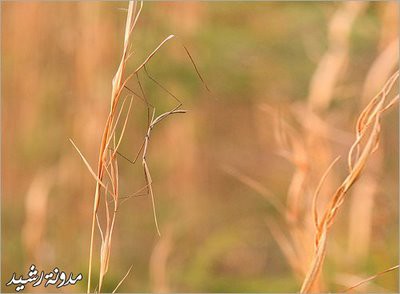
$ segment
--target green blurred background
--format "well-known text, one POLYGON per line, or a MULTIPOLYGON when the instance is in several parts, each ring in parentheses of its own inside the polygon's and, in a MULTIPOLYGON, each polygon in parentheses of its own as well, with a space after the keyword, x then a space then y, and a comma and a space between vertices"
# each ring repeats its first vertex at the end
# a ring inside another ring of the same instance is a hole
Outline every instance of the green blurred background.
MULTIPOLYGON (((102 291, 111 292, 132 264, 132 272, 119 289, 123 292, 173 291, 181 292, 295 292, 301 285, 267 227, 267 218, 282 221, 281 217, 265 199, 227 172, 227 168, 240 171, 259 182, 285 203, 294 170, 293 165, 279 155, 274 136, 274 121, 271 114, 261 109, 266 106, 287 113, 306 105, 312 76, 328 45, 328 22, 343 3, 325 2, 145 2, 133 39, 133 51, 127 71, 132 71, 170 33, 179 37, 166 44, 149 63, 148 68, 152 75, 182 100, 189 113, 168 118, 154 130, 148 154, 162 237, 157 237, 149 197, 135 197, 124 203, 118 214, 109 271, 102 291), (213 94, 205 90, 181 44, 188 48, 213 94)), ((68 272, 87 272, 92 204, 95 182, 68 139, 72 138, 94 168, 96 164, 101 135, 109 106, 112 79, 121 56, 127 3, 117 2, 2 2, 2 204, 2 292, 14 291, 4 286, 14 272, 27 274, 29 264, 35 263, 39 269, 50 271, 56 266, 68 272)), ((349 201, 345 203, 330 237, 324 277, 327 290, 336 291, 398 263, 398 110, 396 106, 385 114, 379 156, 368 165, 369 174, 379 185, 369 209, 368 238, 355 243, 349 243, 352 208, 349 201), (367 254, 356 260, 351 260, 351 254, 361 245, 367 246, 367 254)), ((398 7, 396 2, 368 3, 356 19, 349 40, 349 55, 328 107, 319 115, 322 120, 340 132, 335 140, 328 140, 333 158, 337 155, 344 157, 354 138, 353 132, 357 116, 368 101, 361 98, 367 74, 379 55, 398 35, 398 7)), ((146 109, 138 99, 134 106, 120 151, 132 160, 141 144, 146 128, 146 109)), ((142 169, 120 158, 121 194, 131 195, 145 184, 142 169)), ((147 95, 160 113, 172 108, 175 102, 141 73, 140 77, 147 95)), ((377 279, 365 291, 398 291, 398 279, 395 271, 377 279)), ((335 169, 336 183, 346 175, 345 159, 335 169)), ((85 292, 85 282, 73 287, 64 287, 61 291, 85 292)), ((49 288, 37 288, 29 291, 56 291, 49 288)), ((358 225, 363 227, 365 219, 357 219, 358 225)), ((128 86, 139 89, 133 80, 128 86)), ((314 181, 315 185, 322 173, 317 173, 314 181)), ((94 267, 98 268, 97 250, 94 267)))

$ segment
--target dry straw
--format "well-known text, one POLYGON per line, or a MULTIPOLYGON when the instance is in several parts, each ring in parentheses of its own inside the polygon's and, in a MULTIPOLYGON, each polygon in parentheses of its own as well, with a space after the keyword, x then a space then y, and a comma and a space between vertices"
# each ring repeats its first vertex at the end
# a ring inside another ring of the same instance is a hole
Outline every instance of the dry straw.
MULTIPOLYGON (((378 149, 380 134, 382 114, 400 100, 398 94, 388 102, 388 96, 399 77, 398 70, 390 78, 379 93, 369 103, 361 113, 356 124, 356 138, 348 153, 348 160, 349 174, 329 200, 326 208, 320 217, 317 207, 319 194, 328 176, 339 157, 334 160, 326 170, 316 188, 312 201, 312 219, 316 229, 315 240, 315 246, 310 257, 307 249, 312 241, 309 237, 310 233, 308 226, 304 226, 298 219, 300 213, 298 205, 289 205, 289 200, 286 206, 281 203, 272 192, 268 190, 260 183, 232 167, 224 167, 224 170, 263 196, 279 213, 280 217, 285 220, 288 238, 276 221, 268 217, 267 224, 271 232, 296 276, 302 281, 301 293, 319 291, 321 284, 320 273, 324 262, 329 228, 333 225, 339 209, 346 197, 349 190, 360 176, 372 154, 378 149)), ((280 118, 276 111, 263 104, 262 110, 266 111, 277 119, 276 139, 280 144, 281 154, 293 163, 300 178, 307 177, 308 170, 306 157, 300 135, 280 118)), ((302 193, 303 189, 288 189, 288 200, 291 193, 295 193, 299 197, 298 193, 302 193)), ((371 277, 368 281, 383 274, 399 268, 397 266, 371 277)), ((293 177, 291 185, 298 185, 304 180, 298 181, 293 177)), ((363 281, 351 288, 356 287, 367 281, 363 281)), ((304 217, 311 216, 306 211, 304 217)))
POLYGON ((360 176, 366 165, 370 157, 378 148, 380 139, 381 123, 382 114, 399 100, 398 94, 391 100, 387 103, 387 98, 392 88, 399 76, 398 70, 387 82, 381 91, 370 102, 361 113, 357 121, 356 128, 356 139, 348 153, 348 161, 349 174, 335 192, 320 218, 317 208, 318 192, 327 174, 323 176, 317 189, 313 199, 313 217, 316 230, 314 255, 301 288, 301 293, 306 293, 311 291, 318 278, 321 271, 326 253, 326 248, 328 233, 329 230, 334 223, 338 212, 345 199, 349 190, 360 176))
MULTIPOLYGON (((176 36, 170 35, 163 40, 133 72, 126 76, 125 67, 131 55, 131 38, 143 6, 143 1, 129 1, 124 38, 123 52, 119 66, 112 80, 112 89, 110 109, 104 128, 100 146, 97 168, 97 172, 95 172, 73 141, 71 142, 78 152, 90 172, 96 181, 96 187, 93 205, 89 260, 87 293, 91 292, 91 285, 94 244, 94 235, 96 223, 98 227, 101 238, 100 260, 99 281, 97 291, 101 291, 104 277, 108 269, 111 251, 112 237, 114 229, 116 214, 121 203, 120 200, 124 201, 133 196, 150 195, 156 229, 160 236, 160 232, 157 217, 151 176, 147 161, 147 152, 152 131, 156 125, 171 115, 187 112, 181 109, 182 102, 148 73, 146 65, 164 44, 176 36), (141 147, 134 161, 130 160, 120 153, 118 149, 124 136, 134 96, 146 103, 148 119, 147 130, 141 147), (122 156, 134 165, 141 154, 141 161, 146 183, 144 187, 134 194, 127 197, 121 197, 119 191, 118 156, 122 156), (156 116, 156 108, 149 103, 139 79, 139 73, 142 69, 148 78, 169 95, 175 99, 178 103, 173 109, 156 116), (135 76, 142 95, 135 94, 126 84, 135 76), (116 131, 124 111, 126 102, 129 97, 129 104, 119 137, 116 131), (106 224, 102 226, 99 217, 100 200, 104 199, 104 207, 106 224), (129 95, 121 100, 122 92, 128 89, 129 95), (113 204, 113 209, 108 208, 110 200, 113 204), (143 194, 144 189, 148 192, 143 194)), ((210 91, 187 48, 181 44, 189 58, 199 78, 207 90, 210 91)), ((131 268, 117 286, 115 292, 130 272, 131 268)))
MULTIPOLYGON (((102 241, 101 245, 100 260, 99 282, 97 290, 100 292, 102 287, 104 277, 108 269, 116 214, 119 204, 119 180, 117 156, 119 147, 122 141, 132 105, 133 96, 131 96, 126 116, 122 127, 121 134, 117 137, 116 130, 125 106, 127 97, 124 98, 119 110, 118 107, 123 91, 126 87, 127 82, 143 68, 146 64, 167 41, 175 36, 171 35, 164 39, 136 70, 125 78, 125 68, 130 55, 131 37, 143 6, 143 2, 131 1, 129 3, 125 30, 123 51, 120 63, 116 73, 112 81, 112 89, 110 109, 103 132, 99 153, 97 168, 97 173, 92 169, 88 162, 73 141, 71 141, 92 175, 96 181, 96 187, 93 204, 91 236, 89 257, 88 278, 87 292, 91 292, 91 285, 95 226, 97 222, 102 241), (105 229, 101 226, 98 215, 100 202, 102 198, 104 199, 106 224, 105 229), (111 212, 110 210, 107 199, 110 195, 114 204, 111 212)), ((170 114, 184 112, 175 108, 174 110, 154 118, 155 111, 153 111, 153 115, 146 135, 142 162, 145 173, 148 189, 152 198, 153 208, 154 212, 154 199, 151 184, 151 178, 146 159, 146 151, 151 131, 156 124, 170 114)))

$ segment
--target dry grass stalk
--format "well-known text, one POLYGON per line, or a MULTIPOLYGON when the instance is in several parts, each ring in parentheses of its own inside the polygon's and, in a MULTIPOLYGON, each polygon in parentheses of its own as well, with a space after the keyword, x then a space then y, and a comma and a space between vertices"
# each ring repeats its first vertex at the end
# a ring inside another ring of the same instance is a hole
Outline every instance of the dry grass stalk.
MULTIPOLYGON (((183 105, 179 99, 149 74, 146 65, 164 44, 175 36, 171 35, 164 39, 132 73, 125 77, 125 66, 132 53, 129 53, 131 36, 141 12, 143 5, 143 1, 129 1, 125 31, 123 53, 118 69, 112 81, 112 90, 110 110, 103 132, 99 153, 97 172, 95 172, 73 141, 71 142, 96 181, 96 188, 94 198, 90 247, 87 291, 89 294, 91 287, 91 279, 93 252, 94 228, 97 223, 101 238, 100 267, 98 291, 101 292, 104 276, 108 269, 116 215, 121 199, 124 201, 135 196, 150 195, 152 203, 154 220, 158 234, 160 235, 155 206, 154 194, 152 187, 152 180, 147 161, 147 151, 152 131, 156 125, 171 115, 187 112, 179 108, 183 105), (142 145, 133 162, 119 152, 118 149, 122 141, 128 120, 134 96, 139 98, 147 105, 148 127, 142 145), (122 156, 134 165, 139 156, 142 152, 142 163, 146 184, 143 188, 131 196, 123 197, 119 196, 119 179, 117 155, 122 156), (179 104, 172 109, 157 116, 155 107, 149 103, 140 82, 138 73, 143 69, 150 80, 175 99, 179 104), (117 139, 116 130, 125 107, 126 96, 117 112, 123 90, 129 90, 131 95, 129 105, 120 135, 117 139), (143 96, 137 94, 127 87, 127 83, 135 75, 143 96), (104 201, 106 225, 104 229, 101 225, 98 214, 101 197, 104 201), (108 208, 110 200, 113 204, 113 209, 108 208), (141 192, 147 190, 146 195, 141 192), (111 200, 107 199, 111 195, 111 200), (152 113, 150 118, 151 108, 152 113)), ((187 48, 182 44, 198 76, 206 89, 210 91, 187 48)), ((129 273, 130 269, 117 287, 117 289, 129 273)))
MULTIPOLYGON (((116 113, 117 107, 123 87, 123 74, 128 57, 128 53, 129 39, 140 11, 136 14, 137 2, 130 2, 128 12, 125 33, 123 53, 119 67, 113 79, 112 86, 111 107, 103 133, 100 147, 97 173, 94 172, 75 144, 73 145, 78 151, 90 171, 96 180, 96 188, 95 192, 92 219, 91 239, 90 244, 89 258, 88 281, 87 292, 90 294, 93 251, 94 233, 95 223, 97 219, 102 240, 100 258, 100 268, 98 290, 100 293, 104 276, 107 272, 111 248, 111 243, 115 220, 115 213, 118 207, 118 166, 116 157, 109 152, 107 147, 111 143, 112 139, 115 146, 115 130, 119 120, 120 114, 116 118, 116 113), (104 235, 99 223, 97 214, 99 206, 101 194, 101 188, 105 190, 104 197, 107 198, 108 188, 103 182, 103 178, 106 172, 112 185, 112 189, 111 193, 114 201, 114 212, 111 218, 112 220, 110 224, 110 216, 108 207, 108 203, 106 200, 106 214, 107 223, 105 235, 104 235), (108 170, 110 167, 111 171, 108 170)), ((121 134, 120 141, 123 134, 121 134)))
MULTIPOLYGON (((351 287, 357 284, 361 281, 365 279, 365 277, 360 275, 359 273, 339 273, 339 272, 335 275, 334 282, 335 284, 340 285, 341 288, 344 289, 351 287)), ((358 293, 363 293, 367 291, 371 293, 385 293, 390 292, 387 288, 383 287, 371 282, 372 283, 365 283, 360 285, 356 287, 358 293)), ((340 290, 341 293, 344 290, 340 290)), ((354 291, 349 291, 352 292, 354 291)))
MULTIPOLYGON (((317 175, 321 174, 332 159, 331 143, 328 141, 334 139, 339 140, 348 137, 343 134, 335 134, 335 130, 329 125, 325 127, 318 121, 321 121, 320 116, 328 110, 334 98, 337 85, 341 82, 340 78, 345 70, 349 58, 350 40, 351 32, 354 26, 356 19, 360 16, 367 6, 368 2, 361 2, 347 1, 340 4, 330 20, 328 26, 328 46, 326 51, 320 60, 310 82, 309 89, 309 94, 307 98, 308 115, 304 116, 304 110, 298 113, 298 118, 305 127, 306 144, 305 149, 313 160, 313 175, 317 175)), ((328 190, 334 186, 338 177, 333 173, 324 186, 324 190, 328 190)), ((308 231, 312 231, 312 223, 308 222, 308 231)), ((306 200, 313 196, 310 192, 306 200)), ((322 199, 322 203, 327 199, 322 199)))
POLYGON ((357 17, 365 8, 368 4, 367 2, 348 1, 341 3, 341 5, 334 14, 329 24, 328 41, 328 49, 321 59, 316 70, 315 71, 310 84, 310 93, 308 99, 312 110, 319 112, 327 108, 331 101, 336 85, 348 59, 349 46, 351 29, 357 17))
MULTIPOLYGON (((349 173, 332 197, 320 220, 317 209, 313 210, 313 215, 316 229, 314 258, 311 263, 306 277, 301 288, 301 293, 306 293, 311 291, 313 286, 317 280, 322 267, 326 252, 326 248, 327 234, 329 229, 333 224, 339 209, 343 203, 349 190, 359 177, 364 169, 369 158, 377 149, 379 145, 381 121, 381 115, 399 100, 398 93, 391 101, 387 102, 386 99, 399 76, 398 70, 388 81, 378 95, 372 99, 359 116, 356 126, 356 139, 349 151, 348 156, 348 163, 349 173)), ((317 201, 318 191, 314 197, 314 204, 317 201)))
POLYGON ((115 293, 120 286, 129 274, 132 268, 132 265, 128 270, 126 274, 125 275, 117 285, 113 291, 112 293, 115 293))
MULTIPOLYGON (((123 51, 120 63, 117 71, 112 81, 112 89, 110 111, 107 118, 102 137, 99 153, 97 172, 94 172, 90 165, 76 145, 71 141, 92 175, 96 181, 96 186, 93 207, 91 237, 89 258, 88 281, 87 291, 89 294, 91 287, 91 278, 94 241, 94 228, 97 222, 102 241, 100 259, 100 267, 98 291, 101 291, 104 276, 108 270, 115 219, 119 204, 119 180, 117 154, 119 154, 118 149, 121 143, 127 123, 133 100, 133 96, 131 97, 125 120, 119 138, 117 138, 116 129, 118 125, 125 106, 126 98, 123 101, 119 111, 117 111, 120 99, 123 91, 126 87, 127 82, 142 69, 145 68, 146 64, 167 41, 174 37, 172 34, 162 41, 135 71, 125 78, 125 67, 130 55, 130 39, 143 6, 143 2, 132 1, 129 2, 127 18, 125 30, 123 51), (104 197, 106 225, 103 230, 98 217, 99 206, 102 195, 104 197), (107 198, 110 194, 114 205, 112 211, 110 211, 107 198)), ((146 153, 151 131, 156 124, 171 114, 180 113, 185 112, 176 108, 171 111, 154 118, 155 110, 153 111, 153 115, 145 138, 144 149, 142 160, 148 190, 152 198, 153 208, 157 229, 159 232, 154 207, 154 199, 151 184, 151 178, 146 159, 146 153)))
MULTIPOLYGON (((368 5, 368 3, 349 1, 341 4, 333 15, 328 26, 328 47, 325 53, 319 62, 310 82, 307 104, 310 114, 305 117, 302 111, 299 119, 305 127, 306 147, 305 147, 310 157, 319 160, 314 160, 317 164, 313 163, 313 175, 320 174, 325 168, 332 157, 330 143, 327 141, 334 136, 334 130, 331 126, 323 127, 316 127, 319 116, 329 108, 334 97, 335 91, 337 86, 340 82, 340 76, 345 71, 349 56, 350 40, 350 35, 356 20, 368 5)), ((326 182, 323 193, 331 188, 336 179, 335 174, 331 175, 332 181, 327 180, 327 175, 338 158, 330 165, 330 166, 322 178, 321 184, 316 187, 317 192, 313 198, 311 204, 313 211, 317 211, 317 204, 316 200, 319 192, 322 188, 322 182, 326 182)), ((312 274, 315 280, 308 290, 310 291, 317 292, 321 291, 323 280, 318 270, 319 266, 323 264, 323 259, 315 260, 317 271, 312 274)), ((305 263, 305 269, 303 278, 309 274, 308 265, 313 258, 315 253, 312 247, 306 246, 311 253, 305 263)), ((305 224, 308 228, 302 231, 308 238, 313 230, 312 225, 305 217, 305 224)), ((320 250, 319 257, 325 251, 325 247, 321 246, 318 250, 320 250)), ((337 138, 345 138, 345 136, 338 134, 337 138)), ((313 196, 309 193, 306 200, 313 196)), ((322 202, 328 201, 325 198, 322 202)), ((324 241, 325 236, 321 236, 324 241)))
MULTIPOLYGON (((328 49, 319 62, 310 82, 307 104, 309 114, 305 118, 303 110, 299 116, 298 120, 305 130, 305 134, 298 133, 285 122, 280 114, 272 110, 272 116, 275 120, 275 135, 280 152, 295 168, 288 190, 286 203, 282 217, 285 221, 285 227, 290 234, 287 238, 278 225, 269 220, 268 225, 272 234, 279 245, 295 275, 302 281, 307 273, 307 265, 313 256, 313 250, 309 245, 312 239, 312 223, 307 217, 306 211, 311 203, 311 195, 309 191, 312 174, 318 171, 318 166, 313 165, 313 171, 310 164, 311 158, 317 158, 322 167, 330 156, 330 151, 325 139, 330 138, 332 127, 321 124, 318 114, 326 110, 329 106, 341 73, 345 67, 348 57, 350 33, 356 19, 367 5, 365 3, 355 2, 347 2, 341 4, 333 15, 329 24, 328 37, 328 49)), ((318 292, 322 284, 322 280, 313 285, 313 290, 318 292)), ((262 110, 271 113, 271 108, 263 105, 262 110)))
MULTIPOLYGON (((304 109, 298 113, 298 120, 305 130, 303 135, 297 132, 284 121, 279 113, 272 111, 272 115, 275 119, 276 140, 279 145, 280 154, 284 156, 295 168, 288 191, 286 206, 282 210, 286 212, 282 216, 286 221, 285 227, 289 233, 287 237, 275 222, 268 220, 268 225, 273 236, 279 245, 283 253, 296 276, 302 281, 308 273, 308 264, 313 259, 314 253, 313 248, 309 245, 313 238, 312 231, 312 223, 307 216, 308 205, 314 205, 313 210, 317 209, 316 198, 312 199, 312 194, 308 191, 312 174, 318 174, 323 169, 330 158, 330 148, 326 141, 331 138, 334 132, 338 133, 338 140, 349 136, 338 131, 325 123, 321 124, 319 114, 328 109, 333 96, 336 85, 339 81, 340 73, 344 70, 348 57, 350 33, 356 19, 368 4, 356 2, 342 2, 329 23, 328 43, 328 50, 322 57, 312 78, 307 103, 309 115, 304 120, 304 109), (312 172, 309 163, 310 158, 318 158, 319 166, 312 165, 312 172)), ((313 274, 315 280, 309 290, 319 292, 323 283, 317 272, 313 274)), ((255 190, 262 191, 242 175, 235 174, 237 178, 255 190)), ((271 114, 271 108, 263 105, 263 110, 271 114)), ((319 251, 324 252, 326 247, 320 246, 319 251)), ((323 259, 316 262, 322 265, 323 259)), ((323 189, 321 184, 316 190, 323 189)), ((321 236, 324 241, 325 236, 321 236)))
MULTIPOLYGON (((356 265, 366 259, 368 255, 371 237, 372 221, 374 209, 374 200, 378 192, 380 185, 379 180, 383 164, 384 153, 381 148, 372 160, 371 167, 364 175, 362 180, 362 184, 356 186, 352 194, 350 208, 349 232, 348 235, 349 240, 348 245, 348 259, 352 264, 356 265), (363 219, 363 226, 359 226, 359 219, 363 219)), ((398 47, 399 42, 398 38, 387 40, 383 37, 389 28, 382 25, 381 34, 382 38, 386 41, 381 51, 375 59, 368 72, 364 83, 361 101, 367 101, 382 87, 393 71, 398 65, 399 56, 398 47)), ((385 6, 391 7, 391 3, 385 3, 385 6)), ((386 23, 384 18, 381 23, 386 23)))
POLYGON ((348 292, 370 281, 375 279, 380 276, 393 271, 397 269, 399 269, 399 265, 397 265, 392 267, 378 273, 367 278, 362 280, 354 285, 345 289, 341 291, 343 293, 348 292))

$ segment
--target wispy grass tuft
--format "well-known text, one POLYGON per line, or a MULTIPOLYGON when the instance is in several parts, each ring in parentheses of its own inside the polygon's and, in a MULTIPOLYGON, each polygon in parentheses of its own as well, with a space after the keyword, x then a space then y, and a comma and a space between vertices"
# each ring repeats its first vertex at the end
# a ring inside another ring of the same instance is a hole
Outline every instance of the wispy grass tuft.
MULTIPOLYGON (((382 114, 400 100, 398 93, 393 99, 387 102, 387 97, 396 81, 399 77, 399 73, 397 70, 387 82, 381 91, 369 103, 360 114, 356 124, 356 139, 350 148, 348 155, 348 167, 349 171, 348 175, 332 196, 330 201, 324 211, 321 218, 319 218, 317 209, 314 209, 313 216, 315 223, 316 234, 315 239, 315 248, 314 255, 301 288, 301 293, 306 293, 310 292, 316 282, 321 271, 326 253, 326 247, 329 228, 334 224, 338 211, 346 199, 347 193, 361 175, 369 159, 379 146, 382 114)), ((316 202, 319 193, 315 193, 314 198, 314 207, 317 207, 316 202)))

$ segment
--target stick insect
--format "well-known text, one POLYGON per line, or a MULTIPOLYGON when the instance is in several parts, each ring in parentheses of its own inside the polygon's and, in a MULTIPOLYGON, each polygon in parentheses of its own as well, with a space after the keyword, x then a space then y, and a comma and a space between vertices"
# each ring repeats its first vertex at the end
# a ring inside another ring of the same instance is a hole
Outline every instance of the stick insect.
MULTIPOLYGON (((96 188, 93 211, 89 258, 88 282, 87 293, 90 293, 92 261, 93 251, 94 229, 96 222, 99 230, 102 242, 101 248, 100 269, 98 289, 100 293, 104 276, 108 269, 109 260, 110 256, 112 235, 114 228, 116 213, 119 206, 119 183, 118 166, 116 156, 124 134, 133 100, 133 97, 131 97, 127 113, 119 139, 116 138, 116 130, 126 101, 126 97, 123 101, 118 114, 116 111, 119 99, 128 81, 143 68, 146 64, 165 42, 172 38, 172 34, 162 42, 134 72, 124 79, 122 77, 125 64, 131 55, 124 50, 123 57, 117 72, 113 80, 113 88, 110 112, 104 130, 101 142, 97 174, 92 168, 82 153, 72 140, 70 140, 74 147, 77 151, 88 169, 96 181, 96 188), (106 223, 104 233, 98 217, 98 210, 102 193, 101 188, 104 192, 104 196, 106 213, 106 223), (107 198, 110 195, 115 208, 110 212, 107 198), (111 184, 111 190, 104 181, 105 175, 111 184)), ((131 25, 127 31, 127 36, 125 41, 129 39, 130 33, 133 29, 141 9, 141 6, 134 19, 132 15, 130 20, 126 23, 131 25)), ((144 158, 143 164, 145 168, 147 182, 151 185, 151 179, 147 165, 144 158)), ((150 127, 153 128, 165 115, 154 119, 154 111, 153 114, 153 121, 150 127)), ((146 147, 148 144, 149 132, 148 130, 146 147)), ((152 193, 152 189, 147 187, 152 193)))
MULTIPOLYGON (((121 98, 123 90, 127 88, 127 84, 135 75, 138 80, 138 72, 143 69, 148 74, 146 66, 151 59, 165 43, 175 37, 171 35, 166 38, 155 48, 135 71, 125 76, 126 65, 130 57, 133 53, 131 46, 131 35, 136 25, 143 6, 143 1, 131 1, 129 4, 125 30, 122 56, 117 70, 112 80, 111 102, 108 116, 104 127, 100 145, 97 166, 97 171, 94 171, 82 153, 70 138, 70 140, 74 147, 77 151, 96 182, 96 187, 94 195, 90 241, 88 274, 87 293, 91 290, 92 265, 94 246, 94 229, 97 223, 102 240, 101 249, 98 291, 101 291, 103 279, 107 271, 111 252, 112 237, 116 215, 119 205, 119 172, 117 159, 118 149, 122 141, 127 123, 133 100, 133 96, 131 97, 128 110, 121 132, 117 139, 116 129, 123 111, 126 100, 126 97, 117 111, 121 98), (105 202, 105 214, 106 220, 104 232, 98 218, 99 205, 102 198, 105 202), (108 203, 108 195, 115 206, 113 210, 109 210, 108 203)), ((180 109, 181 104, 179 100, 177 107, 156 117, 155 114, 155 109, 143 96, 143 100, 148 108, 148 126, 143 145, 139 151, 136 160, 142 151, 142 164, 146 181, 146 186, 142 189, 152 196, 153 213, 155 218, 157 231, 160 235, 156 216, 154 199, 151 176, 146 159, 147 151, 152 129, 160 122, 170 115, 185 112, 185 110, 180 109)), ((185 48, 194 66, 197 73, 204 85, 204 81, 196 67, 187 49, 185 48)))
MULTIPOLYGON (((141 95, 138 94, 126 85, 123 86, 127 90, 134 96, 138 98, 145 103, 147 110, 147 130, 140 148, 135 157, 134 160, 131 160, 116 149, 116 154, 117 154, 132 164, 135 164, 139 158, 140 154, 142 154, 141 159, 146 185, 130 196, 126 196, 124 201, 125 201, 132 197, 145 196, 150 195, 152 203, 153 215, 155 222, 155 224, 158 235, 161 235, 156 212, 156 208, 151 175, 147 161, 147 153, 152 131, 156 125, 168 117, 174 114, 186 113, 188 111, 181 108, 183 104, 181 100, 150 74, 146 62, 142 68, 148 79, 152 81, 156 85, 174 99, 178 104, 170 110, 156 116, 156 107, 152 104, 150 102, 146 95, 139 76, 139 72, 135 73, 136 80, 140 90, 141 95), (141 193, 144 189, 148 191, 145 194, 141 193)), ((182 44, 198 76, 204 85, 206 89, 210 92, 208 87, 201 75, 188 49, 182 44)))

